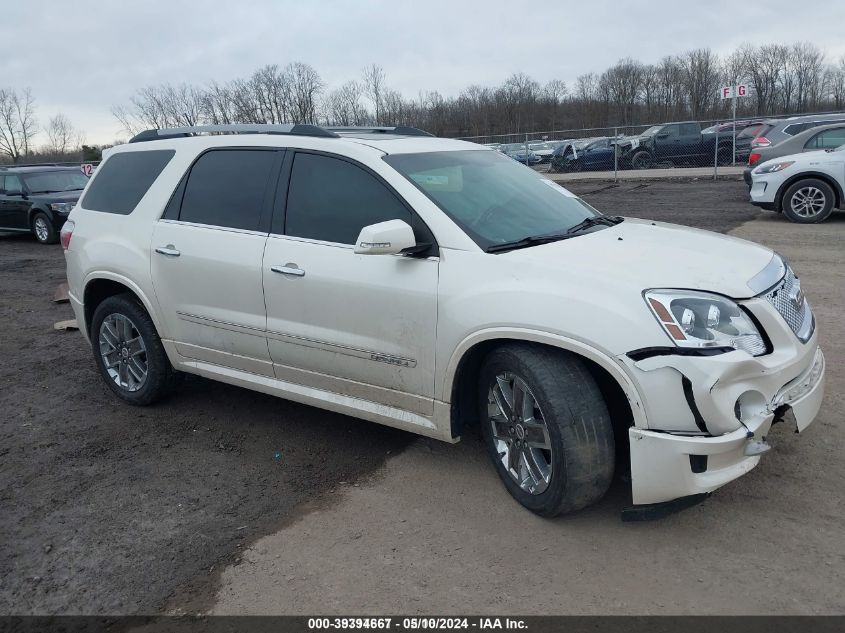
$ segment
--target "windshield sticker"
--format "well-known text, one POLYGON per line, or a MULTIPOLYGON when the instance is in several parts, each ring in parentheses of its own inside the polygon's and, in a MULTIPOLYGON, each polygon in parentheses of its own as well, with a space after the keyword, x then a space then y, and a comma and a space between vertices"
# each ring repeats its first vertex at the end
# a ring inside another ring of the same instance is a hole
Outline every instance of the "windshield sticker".
POLYGON ((411 176, 413 180, 422 185, 447 186, 449 183, 449 177, 444 175, 435 175, 413 174, 411 176))

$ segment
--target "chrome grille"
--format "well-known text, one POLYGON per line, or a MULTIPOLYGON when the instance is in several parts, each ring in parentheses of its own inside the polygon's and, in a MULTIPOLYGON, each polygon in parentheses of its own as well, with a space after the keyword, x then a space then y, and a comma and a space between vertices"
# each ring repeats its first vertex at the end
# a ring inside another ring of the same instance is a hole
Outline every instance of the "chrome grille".
POLYGON ((774 307, 787 323, 792 331, 804 341, 808 340, 812 332, 812 314, 809 304, 805 299, 800 285, 800 281, 795 275, 791 267, 787 267, 785 277, 771 290, 765 294, 765 299, 774 307))

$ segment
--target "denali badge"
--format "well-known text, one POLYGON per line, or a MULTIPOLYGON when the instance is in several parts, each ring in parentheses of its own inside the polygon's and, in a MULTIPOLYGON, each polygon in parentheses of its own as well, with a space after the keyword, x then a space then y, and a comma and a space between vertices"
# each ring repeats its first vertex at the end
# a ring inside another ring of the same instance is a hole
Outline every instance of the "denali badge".
POLYGON ((370 356, 370 360, 404 367, 413 368, 416 366, 416 361, 412 359, 407 359, 399 357, 395 357, 381 354, 371 353, 370 356))

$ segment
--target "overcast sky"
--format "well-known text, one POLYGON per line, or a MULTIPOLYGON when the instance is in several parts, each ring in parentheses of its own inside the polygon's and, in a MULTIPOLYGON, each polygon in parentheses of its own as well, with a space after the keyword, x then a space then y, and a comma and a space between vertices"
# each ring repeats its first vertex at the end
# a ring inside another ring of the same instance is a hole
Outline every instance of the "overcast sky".
POLYGON ((54 113, 64 112, 76 126, 85 130, 88 143, 107 143, 124 136, 111 113, 111 105, 125 103, 138 86, 161 83, 225 81, 248 74, 264 64, 300 61, 312 64, 331 88, 359 75, 364 66, 376 62, 385 69, 389 86, 413 97, 421 90, 436 90, 450 96, 469 84, 497 85, 513 72, 525 72, 541 82, 559 77, 571 85, 579 74, 601 71, 622 57, 630 56, 645 62, 657 62, 662 56, 706 46, 721 54, 730 52, 741 43, 790 43, 800 40, 812 41, 828 53, 830 61, 845 53, 845 0, 819 0, 801 6, 792 0, 686 2, 682 0, 607 1, 487 0, 346 0, 182 0, 5 0, 0 33, 6 48, 0 58, 0 87, 31 88, 37 100, 39 121, 45 124, 54 113), (813 6, 809 19, 800 7, 813 6))

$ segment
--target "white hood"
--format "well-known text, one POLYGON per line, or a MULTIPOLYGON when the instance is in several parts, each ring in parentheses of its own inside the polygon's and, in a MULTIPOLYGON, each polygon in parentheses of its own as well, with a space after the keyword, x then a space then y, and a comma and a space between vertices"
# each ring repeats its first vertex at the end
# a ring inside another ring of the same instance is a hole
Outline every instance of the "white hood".
POLYGON ((670 224, 629 218, 618 225, 563 241, 512 251, 504 256, 521 260, 536 267, 552 267, 571 275, 577 267, 577 277, 582 280, 593 278, 602 285, 611 284, 639 291, 649 288, 679 288, 716 292, 739 300, 758 294, 748 286, 749 280, 765 268, 772 258, 773 252, 768 248, 743 240, 707 231, 670 224))

